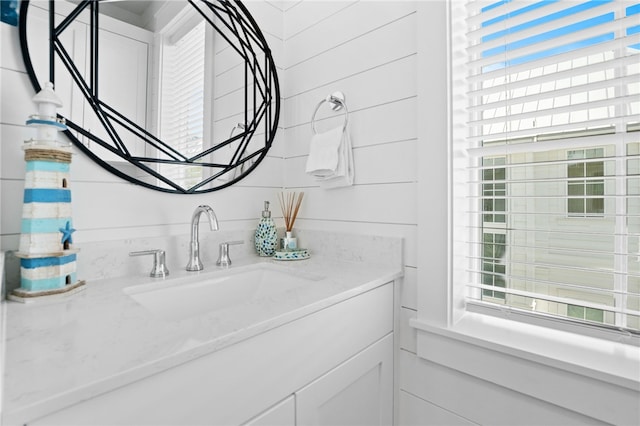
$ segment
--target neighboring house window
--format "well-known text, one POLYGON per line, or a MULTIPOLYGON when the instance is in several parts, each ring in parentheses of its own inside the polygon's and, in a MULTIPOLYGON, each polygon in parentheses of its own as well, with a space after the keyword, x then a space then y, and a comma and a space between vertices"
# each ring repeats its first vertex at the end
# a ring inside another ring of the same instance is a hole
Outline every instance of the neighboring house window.
POLYGON ((485 312, 507 312, 514 317, 556 317, 640 334, 640 124, 640 1, 603 0, 522 2, 515 0, 489 2, 453 3, 452 47, 453 151, 453 178, 454 242, 466 241, 466 252, 454 251, 453 265, 466 264, 465 268, 454 267, 454 285, 467 285, 466 307, 485 312))
MULTIPOLYGON (((505 278, 506 272, 506 266, 504 262, 504 258, 506 249, 506 234, 500 233, 483 232, 482 259, 482 284, 496 288, 506 288, 505 278)), ((483 300, 487 300, 487 298, 496 299, 494 302, 499 303, 504 303, 506 295, 503 291, 483 288, 482 293, 483 300)))
POLYGON ((505 214, 506 208, 506 190, 505 175, 506 171, 505 167, 495 167, 505 164, 505 157, 497 158, 483 158, 483 165, 482 175, 483 185, 483 222, 487 224, 492 223, 505 223, 506 218, 505 214))
POLYGON ((604 180, 597 177, 604 177, 604 161, 593 161, 593 159, 603 158, 603 149, 597 148, 593 149, 573 150, 568 152, 568 160, 574 161, 567 164, 567 176, 568 178, 567 189, 568 198, 567 203, 567 211, 569 216, 578 217, 604 216, 604 180), (575 161, 585 159, 589 161, 575 161))
POLYGON ((604 322, 604 311, 599 309, 587 308, 583 306, 569 305, 568 306, 567 316, 578 319, 600 323, 604 322))
MULTIPOLYGON (((482 267, 481 282, 486 286, 502 288, 506 287, 505 280, 506 266, 504 261, 506 246, 506 233, 505 229, 506 217, 506 178, 505 157, 483 157, 482 178, 482 249, 481 257, 482 267)), ((505 302, 505 292, 484 288, 482 292, 483 300, 490 298, 497 302, 505 302)))

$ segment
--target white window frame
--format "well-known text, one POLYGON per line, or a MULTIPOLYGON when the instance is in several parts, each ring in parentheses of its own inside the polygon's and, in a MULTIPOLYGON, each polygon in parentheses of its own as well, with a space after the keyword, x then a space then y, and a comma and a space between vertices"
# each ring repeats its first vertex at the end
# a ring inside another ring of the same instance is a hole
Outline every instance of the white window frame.
POLYGON ((461 123, 452 123, 450 73, 451 64, 450 49, 450 11, 454 0, 443 1, 425 1, 417 3, 418 99, 418 157, 430 167, 419 167, 418 184, 418 309, 417 318, 410 322, 417 331, 417 355, 426 360, 550 403, 607 422, 621 424, 637 422, 635 408, 640 392, 640 347, 631 344, 585 335, 539 323, 533 318, 528 322, 514 321, 508 318, 470 311, 465 308, 465 286, 452 281, 452 256, 456 243, 453 239, 452 226, 457 214, 452 207, 452 168, 451 129, 461 123), (616 409, 602 410, 603 401, 616 409), (581 389, 580 397, 576 397, 577 388, 581 389), (530 380, 533 374, 537 380, 530 380))
MULTIPOLYGON (((161 17, 156 24, 159 28, 157 29, 152 60, 154 73, 151 77, 154 85, 153 97, 150 107, 153 118, 153 127, 155 134, 160 135, 161 139, 165 139, 161 132, 163 92, 163 70, 164 50, 166 45, 170 45, 174 39, 179 39, 201 22, 202 18, 193 7, 186 3, 182 6, 171 4, 163 6, 161 17)), ((209 148, 213 141, 213 96, 214 72, 212 59, 205 59, 204 67, 203 116, 203 145, 202 150, 209 148)), ((214 29, 205 23, 205 51, 214 51, 214 29)), ((188 183, 188 178, 182 177, 175 177, 176 181, 181 185, 188 187, 193 183, 188 183)), ((205 172, 205 169, 200 169, 200 172, 205 172)), ((201 176, 198 181, 206 176, 201 176)), ((182 169, 178 173, 186 171, 182 169)))

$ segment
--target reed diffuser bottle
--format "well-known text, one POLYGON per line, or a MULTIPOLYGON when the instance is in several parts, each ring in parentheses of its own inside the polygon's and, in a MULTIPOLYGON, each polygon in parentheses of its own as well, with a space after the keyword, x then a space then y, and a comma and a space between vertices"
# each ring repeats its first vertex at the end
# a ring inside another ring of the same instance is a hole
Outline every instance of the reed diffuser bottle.
POLYGON ((279 193, 279 199, 285 223, 285 236, 282 240, 282 250, 297 250, 297 240, 293 235, 293 227, 304 196, 304 191, 298 194, 294 192, 292 193, 279 193))
POLYGON ((262 217, 259 222, 255 234, 255 247, 259 256, 273 256, 276 250, 277 242, 277 231, 275 223, 271 217, 271 213, 269 210, 269 201, 264 201, 264 209, 262 212, 262 217))

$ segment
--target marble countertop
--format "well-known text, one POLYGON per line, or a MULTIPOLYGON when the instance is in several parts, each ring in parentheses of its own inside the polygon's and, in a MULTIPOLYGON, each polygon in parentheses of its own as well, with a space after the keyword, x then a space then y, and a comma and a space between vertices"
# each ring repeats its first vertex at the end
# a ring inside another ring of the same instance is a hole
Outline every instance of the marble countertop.
POLYGON ((344 262, 318 257, 300 261, 280 262, 255 256, 236 263, 229 269, 265 262, 294 274, 317 278, 311 283, 273 296, 246 302, 229 308, 180 320, 167 320, 154 315, 125 294, 124 289, 133 285, 146 284, 197 276, 204 279, 221 271, 212 266, 200 272, 172 271, 166 279, 151 278, 142 273, 137 276, 88 282, 84 291, 57 300, 26 304, 6 302, 6 331, 3 417, 22 422, 49 413, 223 348, 377 287, 401 276, 401 267, 377 266, 368 263, 344 262))

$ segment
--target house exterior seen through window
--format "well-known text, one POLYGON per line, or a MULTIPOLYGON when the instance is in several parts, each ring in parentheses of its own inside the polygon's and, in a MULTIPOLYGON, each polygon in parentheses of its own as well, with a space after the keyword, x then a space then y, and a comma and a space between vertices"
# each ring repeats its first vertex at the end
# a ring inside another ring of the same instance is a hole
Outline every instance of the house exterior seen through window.
POLYGON ((465 223, 455 223, 454 238, 466 240, 465 270, 453 278, 468 285, 467 303, 475 306, 498 305, 523 313, 535 313, 640 333, 640 131, 640 2, 617 0, 555 1, 525 2, 514 0, 468 3, 464 9, 466 27, 464 37, 453 38, 468 41, 466 46, 456 46, 467 56, 465 72, 454 71, 454 89, 464 93, 467 127, 454 134, 454 182, 465 189, 454 195, 454 204, 467 211, 465 223))

